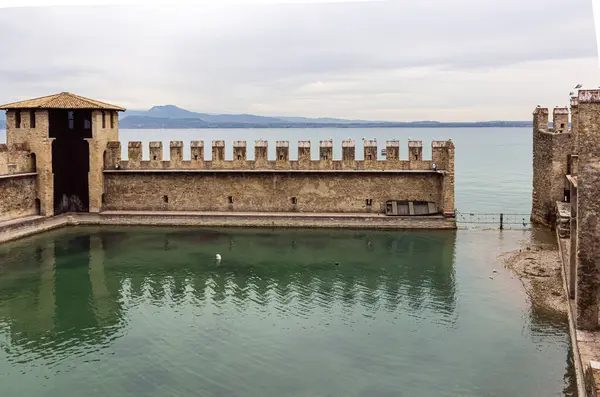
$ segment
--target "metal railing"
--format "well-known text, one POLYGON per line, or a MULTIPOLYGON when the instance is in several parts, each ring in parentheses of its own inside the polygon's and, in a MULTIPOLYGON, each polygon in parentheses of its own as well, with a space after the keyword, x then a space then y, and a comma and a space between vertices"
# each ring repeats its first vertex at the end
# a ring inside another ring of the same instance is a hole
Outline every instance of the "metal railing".
POLYGON ((464 224, 497 225, 500 229, 504 229, 507 225, 510 228, 527 228, 531 227, 531 221, 530 223, 531 214, 518 213, 485 213, 463 212, 456 210, 455 213, 457 223, 464 224))

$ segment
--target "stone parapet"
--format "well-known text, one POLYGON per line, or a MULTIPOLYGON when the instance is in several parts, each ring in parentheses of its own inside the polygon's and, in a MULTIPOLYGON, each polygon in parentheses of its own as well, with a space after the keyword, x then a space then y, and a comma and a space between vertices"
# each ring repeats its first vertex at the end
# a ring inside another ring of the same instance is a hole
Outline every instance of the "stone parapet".
MULTIPOLYGON (((364 141, 364 160, 356 160, 356 144, 352 139, 341 142, 342 160, 333 160, 333 140, 319 141, 319 160, 311 160, 311 146, 309 141, 298 141, 298 160, 290 160, 288 141, 276 141, 276 157, 273 161, 268 158, 268 141, 257 140, 254 145, 255 160, 247 160, 247 141, 235 141, 233 145, 233 160, 225 160, 225 141, 212 141, 212 160, 204 160, 204 141, 192 141, 190 145, 191 153, 190 160, 183 160, 183 142, 179 141, 170 142, 171 160, 162 160, 162 142, 150 142, 149 147, 150 157, 148 161, 142 159, 142 142, 128 142, 128 160, 121 160, 121 143, 114 141, 107 142, 104 169, 136 170, 165 169, 180 169, 184 170, 203 169, 223 170, 221 169, 240 170, 248 169, 275 170, 285 169, 299 170, 426 170, 454 172, 454 146, 452 141, 433 141, 431 145, 432 157, 429 161, 423 159, 423 141, 408 141, 409 160, 400 160, 400 142, 391 140, 386 142, 386 159, 379 160, 377 154, 377 140, 364 141)), ((0 167, 2 167, 2 161, 0 156, 0 167)))

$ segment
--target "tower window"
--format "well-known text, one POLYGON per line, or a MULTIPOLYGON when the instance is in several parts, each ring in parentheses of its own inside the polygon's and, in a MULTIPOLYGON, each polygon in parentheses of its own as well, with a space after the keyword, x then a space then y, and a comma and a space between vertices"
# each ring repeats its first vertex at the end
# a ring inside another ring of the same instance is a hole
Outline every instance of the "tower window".
POLYGON ((15 128, 21 128, 21 113, 20 111, 16 111, 15 114, 15 128))
POLYGON ((70 129, 74 129, 74 112, 72 111, 68 111, 68 128, 70 129))
POLYGON ((194 156, 194 160, 198 160, 198 156, 196 153, 194 156))
POLYGON ((282 155, 280 155, 279 158, 280 161, 283 161, 284 160, 284 156, 282 155))
POLYGON ((106 124, 105 113, 106 112, 102 111, 102 128, 106 128, 106 124))
POLYGON ((366 199, 366 206, 372 206, 372 199, 366 199))
POLYGON ((297 203, 297 199, 296 197, 292 197, 291 200, 292 205, 296 205, 297 203))
POLYGON ((163 198, 164 203, 168 203, 168 196, 166 195, 164 195, 163 198))
POLYGON ((36 128, 36 122, 35 111, 31 110, 33 111, 30 111, 30 128, 36 128))
POLYGON ((370 153, 368 156, 368 160, 372 160, 372 156, 370 153))
POLYGON ((111 129, 114 128, 114 112, 110 112, 110 127, 111 129))
POLYGON ((232 196, 228 196, 228 202, 229 204, 233 204, 233 198, 232 196))
POLYGON ((238 154, 237 158, 238 160, 242 160, 242 156, 238 154))
POLYGON ((324 160, 328 160, 328 156, 326 155, 324 155, 324 160))

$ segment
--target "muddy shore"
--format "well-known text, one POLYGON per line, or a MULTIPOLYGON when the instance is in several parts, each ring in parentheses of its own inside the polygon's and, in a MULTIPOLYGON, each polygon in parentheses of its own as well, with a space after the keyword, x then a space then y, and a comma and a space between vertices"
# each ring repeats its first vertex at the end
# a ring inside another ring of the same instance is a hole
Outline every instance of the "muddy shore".
POLYGON ((533 310, 567 318, 567 303, 563 289, 561 267, 558 246, 550 232, 533 230, 531 239, 523 241, 519 249, 501 254, 499 258, 506 268, 510 269, 519 277, 530 300, 533 310))

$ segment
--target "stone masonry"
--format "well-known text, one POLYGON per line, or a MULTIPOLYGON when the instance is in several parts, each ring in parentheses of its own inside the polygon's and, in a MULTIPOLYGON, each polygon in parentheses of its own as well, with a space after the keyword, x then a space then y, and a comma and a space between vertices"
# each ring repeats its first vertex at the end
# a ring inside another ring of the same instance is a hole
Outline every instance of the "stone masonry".
POLYGON ((276 141, 276 159, 268 159, 268 142, 261 140, 254 143, 254 160, 247 160, 247 141, 234 141, 233 146, 233 160, 225 160, 225 141, 215 141, 211 143, 212 161, 204 160, 205 146, 204 141, 192 141, 189 147, 191 160, 183 160, 184 142, 174 141, 169 143, 170 160, 163 160, 163 142, 150 142, 149 159, 142 158, 142 142, 127 143, 128 161, 121 160, 121 144, 118 140, 118 112, 124 108, 66 93, 54 95, 0 106, 7 111, 7 145, 0 145, 0 191, 4 199, 0 205, 0 222, 34 216, 53 217, 62 192, 86 192, 87 211, 93 213, 109 211, 161 211, 166 213, 176 211, 299 214, 303 213, 336 214, 384 213, 387 200, 425 201, 432 203, 439 213, 447 219, 454 219, 454 144, 450 141, 432 141, 432 159, 423 159, 423 141, 408 141, 408 160, 400 160, 400 143, 396 140, 386 142, 386 160, 377 160, 377 141, 366 141, 364 145, 364 160, 355 160, 355 141, 342 141, 342 160, 333 160, 333 140, 320 141, 318 160, 311 160, 310 142, 304 141, 298 143, 298 160, 290 160, 288 141, 276 141), (88 174, 73 173, 80 185, 70 188, 69 169, 86 170, 88 174), (80 151, 68 152, 84 141, 83 149, 89 149, 89 158, 75 155, 80 151), (56 168, 52 153, 61 153, 63 168, 56 168))

